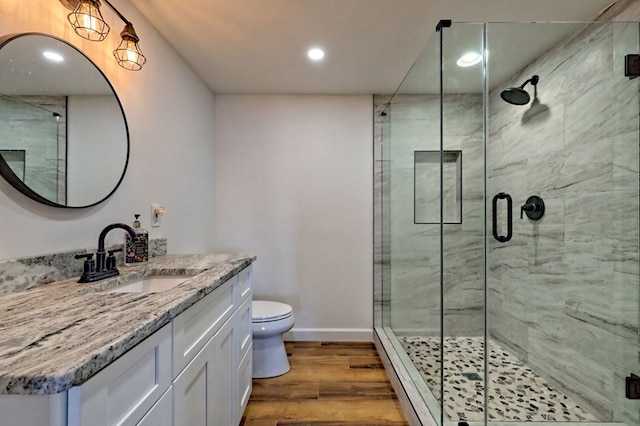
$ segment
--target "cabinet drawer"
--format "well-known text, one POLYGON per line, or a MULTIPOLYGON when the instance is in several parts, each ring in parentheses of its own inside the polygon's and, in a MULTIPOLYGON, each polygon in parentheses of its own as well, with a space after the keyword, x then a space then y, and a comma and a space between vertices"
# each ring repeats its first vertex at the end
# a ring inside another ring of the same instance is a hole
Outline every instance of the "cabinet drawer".
POLYGON ((251 285, 251 270, 252 266, 250 265, 244 269, 237 274, 238 280, 236 285, 234 298, 237 307, 244 302, 251 293, 252 286, 251 285))
POLYGON ((233 284, 236 278, 233 277, 211 293, 175 318, 173 322, 173 371, 172 378, 176 377, 205 345, 208 341, 232 314, 234 309, 233 296, 233 284))
POLYGON ((240 307, 234 315, 235 326, 237 338, 236 339, 236 347, 235 358, 239 363, 242 358, 243 359, 252 342, 252 313, 251 309, 252 305, 252 299, 250 296, 240 307))
POLYGON ((171 382, 171 326, 167 325, 143 341, 82 385, 71 388, 68 392, 68 426, 80 426, 135 425, 152 407, 169 387, 171 382))

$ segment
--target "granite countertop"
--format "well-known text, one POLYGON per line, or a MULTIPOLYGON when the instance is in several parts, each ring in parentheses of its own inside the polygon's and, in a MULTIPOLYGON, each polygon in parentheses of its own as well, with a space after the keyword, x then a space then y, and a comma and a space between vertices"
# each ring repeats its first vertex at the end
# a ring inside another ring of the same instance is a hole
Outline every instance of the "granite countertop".
POLYGON ((50 284, 33 289, 0 297, 0 394, 30 395, 59 393, 81 384, 188 308, 255 260, 254 256, 239 254, 212 254, 208 255, 168 255, 155 258, 142 265, 129 267, 120 267, 120 276, 88 284, 77 284, 77 278, 50 284), (111 293, 103 291, 125 282, 135 280, 145 275, 188 276, 184 282, 172 289, 156 293, 111 293))

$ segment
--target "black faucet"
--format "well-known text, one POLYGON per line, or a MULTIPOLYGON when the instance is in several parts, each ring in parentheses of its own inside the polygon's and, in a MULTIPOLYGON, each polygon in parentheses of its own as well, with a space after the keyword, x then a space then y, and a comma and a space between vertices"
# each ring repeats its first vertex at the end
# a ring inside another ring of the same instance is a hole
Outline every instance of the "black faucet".
POLYGON ((112 260, 113 252, 120 250, 115 250, 109 251, 108 263, 104 246, 104 241, 108 232, 116 228, 121 228, 128 232, 133 241, 137 241, 138 237, 134 229, 127 225, 122 223, 115 223, 107 226, 100 232, 98 240, 98 248, 96 254, 96 258, 95 265, 92 259, 92 254, 75 255, 75 259, 86 258, 84 265, 83 273, 78 282, 83 283, 94 282, 103 279, 118 275, 119 273, 115 265, 115 258, 112 260))

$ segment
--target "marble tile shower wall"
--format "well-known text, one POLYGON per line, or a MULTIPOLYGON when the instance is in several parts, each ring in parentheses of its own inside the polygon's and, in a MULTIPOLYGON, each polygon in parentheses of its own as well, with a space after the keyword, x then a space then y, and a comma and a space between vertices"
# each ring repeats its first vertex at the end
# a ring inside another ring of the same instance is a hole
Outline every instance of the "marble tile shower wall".
MULTIPOLYGON (((384 273, 389 285, 382 288, 383 308, 389 306, 390 322, 396 332, 423 335, 438 335, 440 327, 440 229, 438 224, 414 224, 414 151, 438 151, 440 146, 439 131, 439 95, 399 95, 394 98, 389 110, 391 138, 376 147, 376 195, 376 221, 393 232, 380 232, 375 239, 386 243, 377 248, 376 260, 378 280, 384 273)), ((447 335, 474 336, 483 334, 483 247, 482 224, 483 207, 482 194, 482 95, 448 95, 445 100, 445 110, 457 119, 445 123, 446 140, 444 150, 462 150, 463 219, 461 224, 445 224, 445 331, 447 335)), ((376 138, 382 143, 383 121, 378 115, 390 97, 376 96, 376 138)), ((439 187, 438 177, 434 176, 433 185, 439 187)))
MULTIPOLYGON (((96 251, 94 250, 80 249, 66 252, 7 260, 0 260, 0 296, 8 294, 27 290, 31 288, 79 276, 81 275, 83 260, 78 260, 73 257, 77 254, 83 254, 96 251)), ((150 239, 149 246, 150 257, 154 257, 167 254, 167 240, 164 238, 150 239)), ((122 263, 122 253, 116 253, 118 268, 122 263)), ((122 245, 107 246, 107 250, 118 248, 122 245)))
POLYGON ((23 169, 15 171, 17 175, 28 182, 30 187, 48 199, 64 204, 66 193, 64 174, 66 169, 66 144, 61 142, 66 140, 66 96, 20 96, 14 97, 0 96, 0 107, 5 111, 14 111, 11 115, 0 124, 0 138, 3 142, 3 150, 24 150, 24 158, 23 169), (57 119, 53 116, 54 112, 60 114, 57 119), (43 139, 48 143, 40 143, 43 139), (10 109, 5 105, 11 105, 10 109))
POLYGON ((518 356, 541 375, 553 381, 603 420, 624 421, 629 425, 640 424, 637 403, 625 399, 624 376, 638 372, 638 281, 638 81, 624 77, 624 54, 638 52, 638 23, 632 24, 598 24, 547 52, 502 86, 517 85, 535 73, 540 76, 535 103, 523 108, 508 105, 500 100, 498 89, 489 95, 489 140, 487 146, 488 194, 506 191, 513 196, 516 209, 531 195, 539 195, 545 200, 546 214, 540 222, 521 220, 514 210, 514 239, 505 245, 490 239, 488 250, 488 306, 490 335, 518 356))

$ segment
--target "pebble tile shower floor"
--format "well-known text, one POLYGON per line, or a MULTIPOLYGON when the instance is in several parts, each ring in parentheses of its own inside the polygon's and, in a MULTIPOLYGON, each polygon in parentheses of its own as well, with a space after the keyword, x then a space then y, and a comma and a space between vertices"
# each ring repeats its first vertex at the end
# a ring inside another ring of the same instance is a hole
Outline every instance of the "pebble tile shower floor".
MULTIPOLYGON (((596 421, 597 419, 497 344, 491 340, 489 365, 490 377, 488 419, 496 421, 562 421, 567 422, 596 421)), ((445 338, 444 353, 452 355, 445 358, 444 408, 450 419, 462 421, 483 421, 484 385, 483 339, 478 337, 445 338)), ((398 336, 401 344, 436 396, 440 394, 440 337, 428 337, 398 336)))

